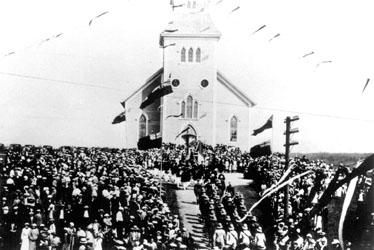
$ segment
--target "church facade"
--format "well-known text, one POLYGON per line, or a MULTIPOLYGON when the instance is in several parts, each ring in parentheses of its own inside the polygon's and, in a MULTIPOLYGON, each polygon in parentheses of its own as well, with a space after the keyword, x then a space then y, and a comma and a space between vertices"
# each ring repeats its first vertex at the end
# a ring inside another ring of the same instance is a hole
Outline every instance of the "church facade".
POLYGON ((174 18, 160 35, 160 46, 163 50, 163 67, 149 77, 147 81, 123 101, 126 111, 126 147, 137 147, 139 139, 152 135, 151 138, 162 137, 162 142, 169 143, 184 144, 187 137, 182 134, 189 134, 191 139, 196 139, 210 145, 225 144, 239 147, 248 152, 250 143, 250 108, 256 105, 252 101, 218 70, 216 63, 216 48, 221 35, 212 21, 208 12, 208 3, 204 1, 179 1, 179 7, 174 13, 174 18), (160 84, 171 84, 173 92, 156 100, 150 105, 140 110, 141 103, 160 84))

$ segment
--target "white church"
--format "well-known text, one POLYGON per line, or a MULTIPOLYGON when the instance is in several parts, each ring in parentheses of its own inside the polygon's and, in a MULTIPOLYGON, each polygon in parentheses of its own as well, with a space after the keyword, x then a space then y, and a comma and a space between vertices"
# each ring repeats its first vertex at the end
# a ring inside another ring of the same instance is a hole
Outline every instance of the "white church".
POLYGON ((209 145, 224 144, 239 147, 243 150, 249 151, 251 134, 250 125, 250 110, 255 104, 247 95, 240 90, 220 71, 216 61, 216 50, 221 34, 215 26, 209 14, 209 0, 182 0, 174 2, 173 18, 161 33, 159 42, 163 52, 163 66, 151 76, 134 92, 123 101, 126 111, 126 148, 137 148, 139 139, 156 134, 161 136, 163 142, 168 143, 185 144, 186 137, 176 136, 182 132, 190 134, 190 138, 199 140, 209 145), (173 92, 156 100, 144 109, 140 109, 140 105, 155 88, 164 82, 171 83, 173 92))

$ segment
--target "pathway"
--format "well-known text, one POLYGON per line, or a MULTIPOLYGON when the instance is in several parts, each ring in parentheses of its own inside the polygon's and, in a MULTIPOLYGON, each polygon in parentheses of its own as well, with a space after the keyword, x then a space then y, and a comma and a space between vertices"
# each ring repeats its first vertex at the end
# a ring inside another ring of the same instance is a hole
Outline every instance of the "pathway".
MULTIPOLYGON (((191 235, 197 243, 203 243, 206 245, 210 244, 206 234, 204 230, 204 225, 200 218, 200 212, 199 207, 196 202, 196 198, 192 187, 188 187, 190 188, 186 190, 176 190, 176 194, 178 202, 179 211, 181 220, 185 228, 189 231, 191 235)), ((230 182, 232 186, 241 186, 248 185, 251 181, 247 179, 243 179, 243 173, 225 173, 226 183, 230 182)))

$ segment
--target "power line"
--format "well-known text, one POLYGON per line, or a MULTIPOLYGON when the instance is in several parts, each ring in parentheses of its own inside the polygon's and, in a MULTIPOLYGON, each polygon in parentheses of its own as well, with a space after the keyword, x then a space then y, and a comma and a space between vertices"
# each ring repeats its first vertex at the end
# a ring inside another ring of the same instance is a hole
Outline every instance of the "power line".
POLYGON ((366 119, 362 119, 350 117, 346 117, 340 116, 331 115, 315 113, 304 112, 300 111, 296 111, 280 109, 265 107, 261 107, 255 106, 254 108, 265 110, 270 110, 284 112, 288 112, 293 113, 306 115, 323 117, 330 118, 340 119, 347 120, 361 121, 366 122, 374 122, 374 120, 366 119))
POLYGON ((63 80, 52 79, 48 78, 38 77, 26 75, 11 73, 4 72, 0 72, 1 75, 5 75, 19 77, 31 79, 36 80, 48 81, 53 82, 66 84, 73 85, 83 86, 88 87, 105 89, 119 91, 126 91, 123 89, 115 88, 106 86, 98 85, 93 84, 89 83, 76 82, 63 80))

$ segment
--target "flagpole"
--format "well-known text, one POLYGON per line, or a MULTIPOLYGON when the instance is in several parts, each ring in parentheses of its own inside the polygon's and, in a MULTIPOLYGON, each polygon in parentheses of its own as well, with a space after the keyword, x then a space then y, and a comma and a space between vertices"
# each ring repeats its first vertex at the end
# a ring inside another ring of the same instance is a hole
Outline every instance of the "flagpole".
POLYGON ((274 150, 273 146, 274 134, 274 126, 273 125, 274 121, 274 117, 273 115, 272 122, 272 129, 271 127, 272 131, 271 146, 271 152, 275 151, 274 150))
MULTIPOLYGON (((163 146, 164 126, 164 117, 165 111, 164 113, 164 108, 166 108, 166 105, 164 105, 164 98, 165 97, 161 96, 161 100, 160 123, 161 141, 161 154, 160 173, 160 198, 162 195, 162 176, 163 158, 163 152, 162 154, 163 146)), ((177 45, 174 43, 170 43, 172 44, 169 44, 161 46, 163 50, 163 74, 161 86, 163 86, 163 84, 165 81, 165 48, 170 47, 168 46, 173 46, 177 45)))

